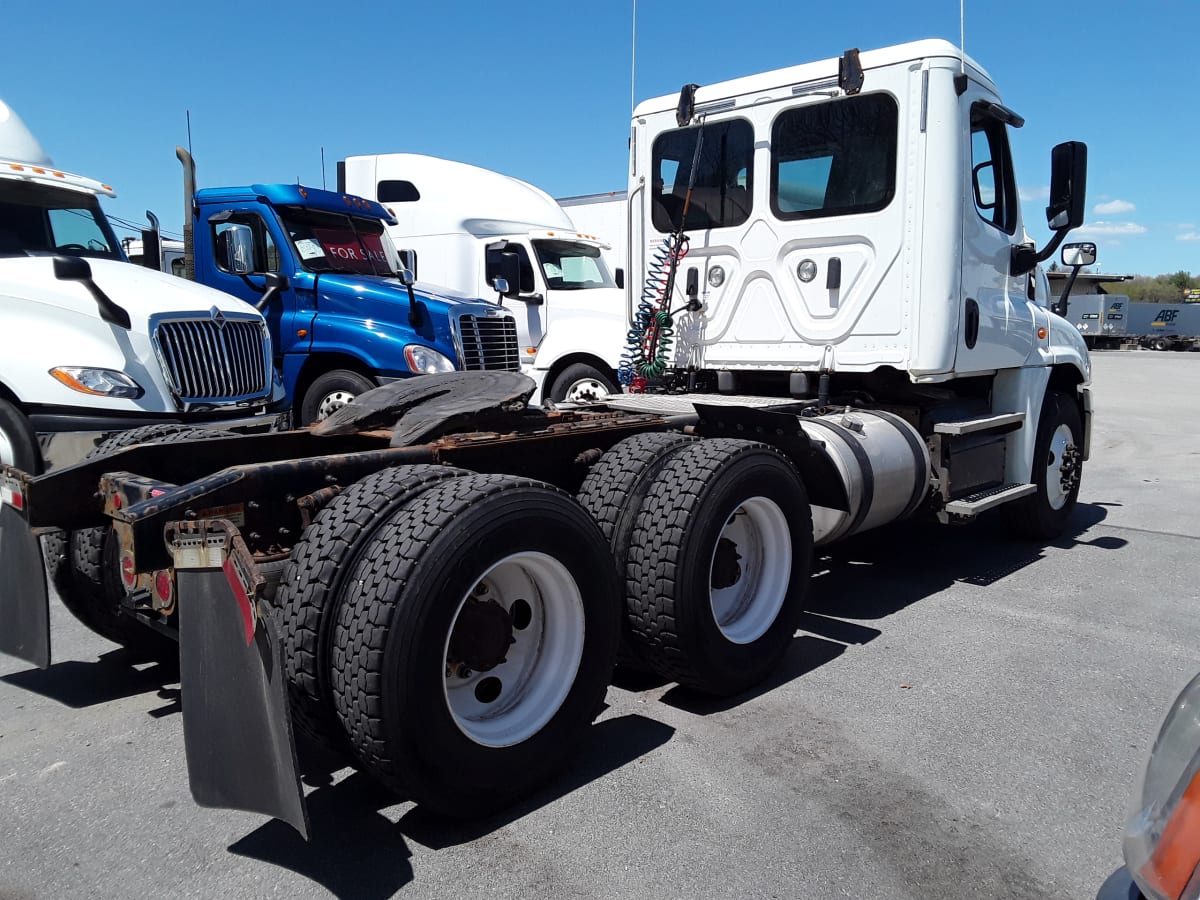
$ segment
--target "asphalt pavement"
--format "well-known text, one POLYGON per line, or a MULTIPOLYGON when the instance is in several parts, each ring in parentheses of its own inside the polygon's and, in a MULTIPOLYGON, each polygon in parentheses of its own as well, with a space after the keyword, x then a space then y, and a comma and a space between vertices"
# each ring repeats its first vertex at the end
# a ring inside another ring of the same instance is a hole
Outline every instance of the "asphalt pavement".
POLYGON ((1095 353, 1096 428, 1076 513, 1067 536, 1048 547, 1015 542, 992 520, 957 528, 911 525, 886 528, 834 548, 819 560, 802 629, 774 677, 750 693, 720 703, 654 680, 620 674, 581 754, 565 774, 529 801, 495 818, 466 825, 444 825, 347 769, 310 780, 311 843, 281 823, 244 813, 199 808, 191 802, 183 760, 178 673, 165 665, 132 665, 122 650, 85 630, 55 600, 52 610, 54 664, 44 672, 0 658, 0 898, 149 897, 552 898, 1092 898, 1121 862, 1120 841, 1134 782, 1166 706, 1200 666, 1196 553, 1200 535, 1200 354, 1095 353))

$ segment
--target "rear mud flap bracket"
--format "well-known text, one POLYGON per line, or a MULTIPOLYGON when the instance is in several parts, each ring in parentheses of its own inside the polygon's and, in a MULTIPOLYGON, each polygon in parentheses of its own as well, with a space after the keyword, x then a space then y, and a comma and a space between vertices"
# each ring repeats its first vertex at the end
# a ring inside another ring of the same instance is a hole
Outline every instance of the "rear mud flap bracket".
POLYGON ((287 822, 308 838, 308 820, 300 780, 277 629, 261 594, 263 581, 236 527, 226 519, 172 522, 165 533, 176 571, 179 613, 180 670, 185 747, 191 792, 198 805, 261 813, 287 822))

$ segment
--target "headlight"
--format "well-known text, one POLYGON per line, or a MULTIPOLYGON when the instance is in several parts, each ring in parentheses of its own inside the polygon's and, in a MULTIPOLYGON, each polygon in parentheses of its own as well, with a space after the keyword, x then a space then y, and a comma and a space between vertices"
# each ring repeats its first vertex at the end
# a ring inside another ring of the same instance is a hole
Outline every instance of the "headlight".
POLYGON ((113 370, 71 366, 49 369, 49 374, 61 383, 75 391, 91 395, 127 399, 139 399, 144 393, 143 389, 125 373, 113 370))
POLYGON ((411 344, 404 347, 404 356, 411 371, 417 374, 434 374, 454 372, 456 368, 453 362, 442 354, 430 348, 421 345, 411 344))

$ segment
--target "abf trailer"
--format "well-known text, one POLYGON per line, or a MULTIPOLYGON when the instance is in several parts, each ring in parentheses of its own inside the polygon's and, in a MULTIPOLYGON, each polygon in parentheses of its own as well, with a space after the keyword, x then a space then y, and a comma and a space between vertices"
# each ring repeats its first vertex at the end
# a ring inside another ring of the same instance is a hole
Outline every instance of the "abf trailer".
MULTIPOLYGON (((1052 151, 1049 247, 1025 242, 1008 136, 1021 122, 980 67, 943 41, 925 41, 757 75, 642 103, 633 120, 630 230, 640 298, 626 367, 634 393, 582 412, 526 408, 535 383, 516 373, 455 373, 389 384, 363 395, 309 431, 197 441, 187 451, 147 444, 43 477, 0 469, 0 641, 6 651, 45 663, 50 648, 38 529, 73 530, 108 548, 110 596, 103 613, 178 636, 188 770, 198 802, 266 812, 306 826, 291 737, 292 722, 428 809, 456 816, 488 811, 528 793, 561 767, 597 712, 621 643, 632 663, 704 692, 735 694, 763 677, 790 646, 807 599, 812 547, 919 513, 959 522, 999 504, 1019 532, 1046 540, 1067 529, 1079 490, 1091 419, 1088 353, 1078 332, 1050 309, 1038 266, 1083 219, 1086 148, 1070 142, 1052 151)), ((1090 265, 1095 250, 1074 248, 1065 262, 1090 265)))
POLYGON ((481 297, 495 290, 496 278, 506 277, 507 287, 500 297, 516 318, 523 371, 537 382, 540 399, 556 401, 600 400, 617 391, 617 365, 627 330, 620 273, 611 273, 601 254, 607 246, 591 235, 579 233, 557 203, 543 191, 523 181, 471 165, 427 156, 401 153, 350 157, 338 164, 338 189, 382 202, 397 220, 388 230, 419 280, 481 297))

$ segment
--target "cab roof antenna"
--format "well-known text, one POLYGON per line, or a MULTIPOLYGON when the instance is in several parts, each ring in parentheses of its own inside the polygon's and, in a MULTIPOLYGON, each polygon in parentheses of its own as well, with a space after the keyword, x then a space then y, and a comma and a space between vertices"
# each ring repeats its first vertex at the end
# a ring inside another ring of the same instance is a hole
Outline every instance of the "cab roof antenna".
POLYGON ((957 95, 960 96, 965 93, 968 83, 967 76, 965 70, 965 0, 959 0, 960 12, 960 42, 959 46, 960 66, 960 73, 954 77, 954 83, 957 95))

